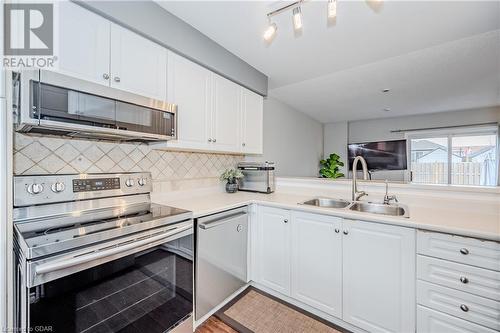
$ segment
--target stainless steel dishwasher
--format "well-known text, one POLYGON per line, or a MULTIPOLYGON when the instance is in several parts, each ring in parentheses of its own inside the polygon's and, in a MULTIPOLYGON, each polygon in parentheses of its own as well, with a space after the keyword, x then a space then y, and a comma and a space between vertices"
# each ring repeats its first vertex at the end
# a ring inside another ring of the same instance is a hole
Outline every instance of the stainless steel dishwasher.
POLYGON ((231 210, 197 219, 196 236, 195 279, 195 317, 197 321, 236 291, 247 283, 247 253, 248 221, 247 206, 231 210))

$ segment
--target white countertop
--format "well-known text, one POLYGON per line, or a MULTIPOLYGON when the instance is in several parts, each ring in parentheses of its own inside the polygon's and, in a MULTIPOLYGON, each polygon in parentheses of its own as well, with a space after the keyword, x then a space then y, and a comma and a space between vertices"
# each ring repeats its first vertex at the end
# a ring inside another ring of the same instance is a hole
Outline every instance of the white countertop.
MULTIPOLYGON (((498 196, 483 198, 476 193, 463 196, 447 196, 436 192, 414 195, 405 194, 400 197, 400 202, 409 208, 410 218, 385 216, 368 213, 355 212, 345 209, 323 208, 297 204, 319 196, 350 199, 346 192, 327 191, 317 187, 313 189, 302 184, 298 187, 284 187, 271 194, 265 194, 246 192, 239 192, 232 194, 225 193, 219 188, 212 188, 153 194, 153 201, 157 203, 176 207, 192 211, 195 217, 203 216, 253 203, 263 205, 330 215, 346 218, 362 220, 441 232, 496 241, 500 241, 500 200, 498 196)), ((376 201, 381 194, 374 192, 370 200, 376 201)))

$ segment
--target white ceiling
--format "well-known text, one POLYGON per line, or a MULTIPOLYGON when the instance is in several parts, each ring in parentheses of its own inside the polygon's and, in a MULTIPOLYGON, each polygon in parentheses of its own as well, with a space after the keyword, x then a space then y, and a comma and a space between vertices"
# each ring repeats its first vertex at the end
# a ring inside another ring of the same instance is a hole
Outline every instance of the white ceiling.
POLYGON ((322 122, 366 119, 500 105, 500 1, 384 1, 378 8, 370 1, 338 1, 337 22, 328 24, 326 17, 326 1, 311 1, 302 6, 304 29, 300 35, 294 35, 290 11, 273 18, 279 28, 273 43, 266 44, 261 37, 267 25, 266 12, 290 2, 250 1, 163 1, 159 4, 270 77, 270 95, 322 122), (384 88, 391 88, 390 92, 385 94, 380 91, 384 88), (391 108, 390 112, 382 111, 386 107, 391 108))

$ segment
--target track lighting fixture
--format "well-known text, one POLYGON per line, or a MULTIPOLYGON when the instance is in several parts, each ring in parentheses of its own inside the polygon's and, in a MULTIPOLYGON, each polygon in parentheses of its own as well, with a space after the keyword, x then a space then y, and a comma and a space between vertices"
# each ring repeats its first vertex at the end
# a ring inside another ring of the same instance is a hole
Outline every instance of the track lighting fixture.
POLYGON ((337 12, 337 0, 328 0, 327 13, 329 19, 333 19, 336 18, 337 12))
POLYGON ((293 22, 294 28, 295 30, 299 30, 302 29, 302 18, 301 7, 299 6, 300 7, 295 7, 293 10, 293 22))
MULTIPOLYGON (((269 25, 265 32, 263 36, 266 41, 270 41, 275 35, 277 30, 277 26, 275 23, 271 23, 271 17, 282 13, 289 10, 292 10, 293 27, 297 31, 302 29, 303 25, 303 20, 302 16, 301 7, 304 3, 310 0, 298 0, 285 6, 277 9, 271 12, 267 13, 267 17, 269 21, 269 25)), ((336 18, 337 14, 337 0, 328 0, 327 5, 327 16, 329 20, 336 18)), ((384 0, 365 0, 368 1, 372 1, 378 4, 382 3, 384 0)))

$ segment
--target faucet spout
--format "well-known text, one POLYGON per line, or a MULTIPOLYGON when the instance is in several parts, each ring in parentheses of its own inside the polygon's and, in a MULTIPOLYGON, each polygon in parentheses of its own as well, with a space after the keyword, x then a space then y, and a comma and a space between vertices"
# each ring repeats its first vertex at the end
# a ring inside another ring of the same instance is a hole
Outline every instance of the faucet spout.
POLYGON ((361 156, 356 156, 353 162, 352 173, 353 173, 352 180, 352 201, 358 201, 362 196, 367 195, 368 195, 366 192, 362 191, 358 191, 357 184, 357 168, 358 162, 361 162, 361 164, 363 172, 363 179, 366 180, 368 179, 368 170, 366 160, 361 156))

